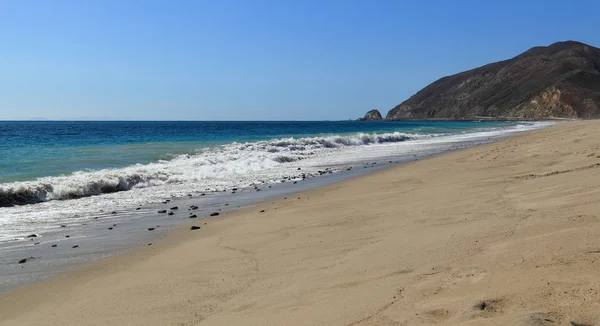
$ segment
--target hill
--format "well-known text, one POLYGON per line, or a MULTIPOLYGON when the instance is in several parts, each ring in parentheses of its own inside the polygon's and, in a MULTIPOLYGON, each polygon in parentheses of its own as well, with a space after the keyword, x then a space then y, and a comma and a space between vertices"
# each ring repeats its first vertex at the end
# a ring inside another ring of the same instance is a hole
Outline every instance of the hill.
POLYGON ((511 59, 486 65, 481 67, 439 79, 421 90, 388 112, 386 120, 453 119, 459 120, 484 119, 524 119, 533 120, 557 118, 597 118, 600 114, 600 49, 576 41, 557 42, 547 47, 535 47, 511 59))

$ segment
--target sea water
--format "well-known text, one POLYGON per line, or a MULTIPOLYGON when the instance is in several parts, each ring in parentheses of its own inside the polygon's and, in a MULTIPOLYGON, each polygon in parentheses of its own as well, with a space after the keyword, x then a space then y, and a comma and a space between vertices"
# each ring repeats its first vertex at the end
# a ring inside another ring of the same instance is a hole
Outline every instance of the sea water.
POLYGON ((172 197, 193 197, 230 191, 234 188, 257 187, 284 182, 297 182, 324 174, 340 172, 368 162, 420 153, 429 149, 436 150, 457 142, 503 136, 511 133, 543 127, 546 123, 516 122, 358 122, 352 121, 286 122, 89 122, 0 121, 0 241, 25 240, 27 235, 75 221, 81 223, 107 212, 156 203, 172 197))

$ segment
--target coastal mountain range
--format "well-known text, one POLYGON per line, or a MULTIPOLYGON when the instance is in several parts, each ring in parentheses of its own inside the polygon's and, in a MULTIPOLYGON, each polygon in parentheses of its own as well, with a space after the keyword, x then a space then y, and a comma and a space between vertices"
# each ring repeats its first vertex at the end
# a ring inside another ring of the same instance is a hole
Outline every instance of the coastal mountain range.
MULTIPOLYGON (((589 119, 600 117, 600 49, 583 43, 572 41, 564 41, 545 46, 534 47, 511 59, 488 64, 481 67, 444 77, 432 83, 390 110, 384 120, 477 120, 481 119, 504 120, 535 120, 569 118, 589 119)), ((384 117, 376 110, 371 110, 361 120, 379 120, 384 117)))

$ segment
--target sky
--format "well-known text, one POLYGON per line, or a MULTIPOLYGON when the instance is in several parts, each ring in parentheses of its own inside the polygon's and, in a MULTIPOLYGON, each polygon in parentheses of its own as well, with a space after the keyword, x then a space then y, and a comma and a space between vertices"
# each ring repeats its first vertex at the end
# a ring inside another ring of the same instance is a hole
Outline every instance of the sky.
POLYGON ((61 120, 335 120, 355 119, 374 107, 383 114, 435 80, 491 62, 508 59, 532 47, 574 39, 600 48, 600 1, 496 1, 470 0, 444 1, 260 0, 194 0, 186 1, 118 0, 63 1, 59 0, 0 0, 0 120, 54 119, 61 120))

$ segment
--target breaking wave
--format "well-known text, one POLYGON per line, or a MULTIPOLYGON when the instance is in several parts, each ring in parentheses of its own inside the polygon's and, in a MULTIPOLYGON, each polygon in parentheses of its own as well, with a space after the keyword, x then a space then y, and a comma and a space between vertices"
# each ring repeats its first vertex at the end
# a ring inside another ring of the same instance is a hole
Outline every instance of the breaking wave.
POLYGON ((292 169, 278 168, 294 162, 340 150, 350 146, 373 146, 439 136, 396 133, 360 133, 356 134, 298 138, 286 138, 244 143, 234 143, 199 150, 193 155, 179 155, 170 160, 163 160, 147 164, 139 164, 121 168, 92 171, 78 171, 69 175, 45 177, 32 181, 17 182, 0 184, 0 207, 40 203, 53 200, 66 200, 130 190, 134 188, 144 188, 168 184, 189 183, 203 186, 203 191, 211 191, 241 183, 249 184, 269 182, 281 177, 281 173, 287 173, 287 178, 298 178, 301 173, 291 174, 292 169))

